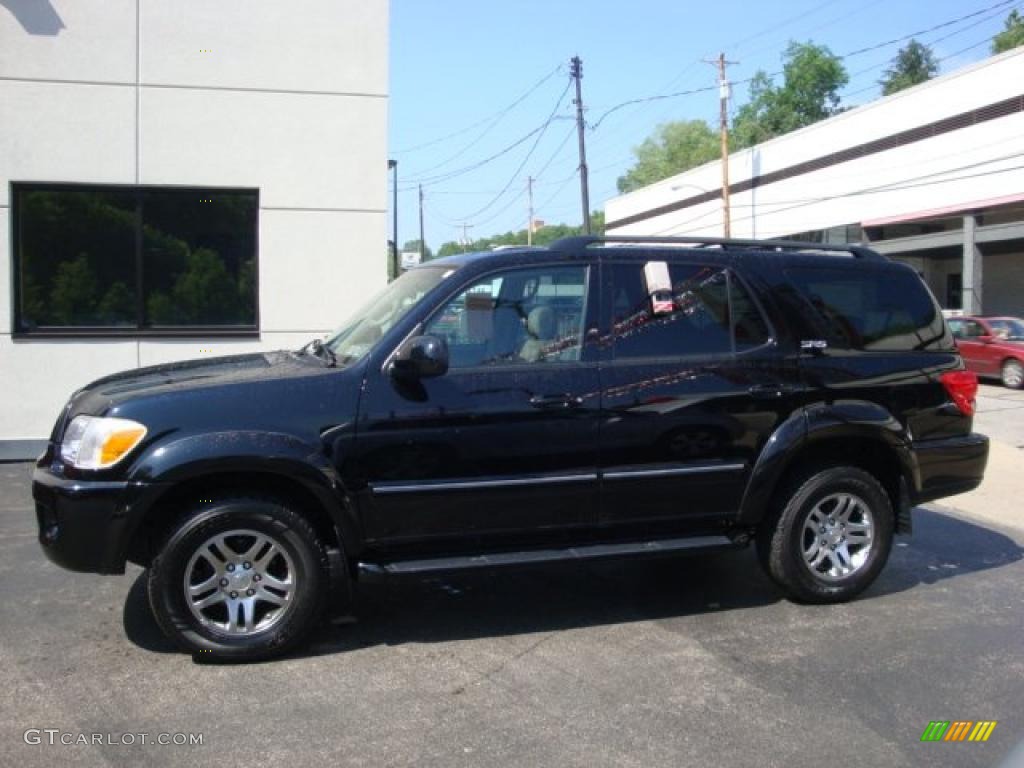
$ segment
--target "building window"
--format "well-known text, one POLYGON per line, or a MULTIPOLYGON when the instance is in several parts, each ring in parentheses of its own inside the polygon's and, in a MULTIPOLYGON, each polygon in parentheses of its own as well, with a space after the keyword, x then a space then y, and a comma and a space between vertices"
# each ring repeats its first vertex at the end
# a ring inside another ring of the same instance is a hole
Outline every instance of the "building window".
POLYGON ((16 335, 252 335, 257 333, 257 254, 258 192, 253 190, 29 184, 13 184, 14 326, 16 335))

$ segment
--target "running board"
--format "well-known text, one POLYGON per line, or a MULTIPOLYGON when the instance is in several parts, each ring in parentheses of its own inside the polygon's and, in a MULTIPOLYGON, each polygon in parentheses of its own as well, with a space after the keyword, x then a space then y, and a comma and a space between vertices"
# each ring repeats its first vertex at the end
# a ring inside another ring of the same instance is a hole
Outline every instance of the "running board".
POLYGON ((360 577, 366 580, 373 580, 396 576, 418 575, 427 573, 507 566, 538 564, 576 560, 588 560, 645 555, 673 554, 694 551, 705 552, 711 550, 742 548, 746 541, 734 541, 726 536, 716 535, 609 544, 596 544, 557 549, 547 549, 493 553, 478 555, 393 561, 384 563, 359 562, 357 566, 360 577))

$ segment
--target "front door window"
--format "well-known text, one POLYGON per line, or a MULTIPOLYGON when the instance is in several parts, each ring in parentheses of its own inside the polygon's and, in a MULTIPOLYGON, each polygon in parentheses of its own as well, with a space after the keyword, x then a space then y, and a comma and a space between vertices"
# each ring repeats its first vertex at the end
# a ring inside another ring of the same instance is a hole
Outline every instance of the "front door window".
POLYGON ((557 266, 553 265, 492 274, 475 282, 444 305, 428 323, 425 333, 442 337, 448 342, 451 369, 483 367, 575 362, 580 360, 586 308, 587 267, 583 266, 557 266))

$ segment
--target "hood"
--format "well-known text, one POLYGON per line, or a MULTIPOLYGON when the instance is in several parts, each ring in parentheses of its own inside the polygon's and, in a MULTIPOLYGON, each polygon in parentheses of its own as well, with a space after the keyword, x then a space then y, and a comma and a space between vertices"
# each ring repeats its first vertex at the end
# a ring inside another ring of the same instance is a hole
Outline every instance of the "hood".
POLYGON ((323 372, 325 367, 322 361, 312 356, 283 351, 276 351, 182 361, 125 371, 99 379, 82 388, 72 396, 73 413, 100 413, 110 408, 134 399, 230 385, 242 385, 253 382, 300 377, 323 372))

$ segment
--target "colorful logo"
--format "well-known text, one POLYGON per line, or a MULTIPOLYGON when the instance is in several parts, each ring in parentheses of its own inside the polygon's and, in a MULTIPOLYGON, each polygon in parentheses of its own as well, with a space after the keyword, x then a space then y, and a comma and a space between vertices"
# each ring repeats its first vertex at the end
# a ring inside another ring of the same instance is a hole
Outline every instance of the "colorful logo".
POLYGON ((921 736, 920 741, 925 742, 935 742, 939 741, 958 742, 966 741, 977 742, 984 742, 988 740, 997 724, 997 721, 931 721, 926 728, 921 736))

